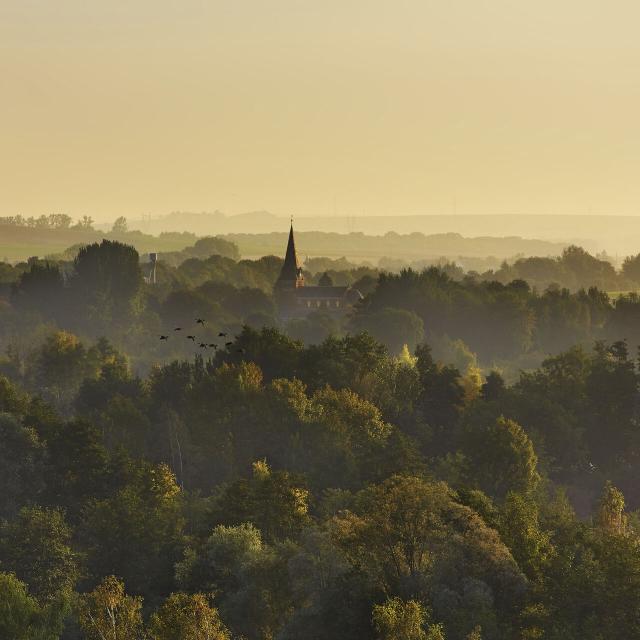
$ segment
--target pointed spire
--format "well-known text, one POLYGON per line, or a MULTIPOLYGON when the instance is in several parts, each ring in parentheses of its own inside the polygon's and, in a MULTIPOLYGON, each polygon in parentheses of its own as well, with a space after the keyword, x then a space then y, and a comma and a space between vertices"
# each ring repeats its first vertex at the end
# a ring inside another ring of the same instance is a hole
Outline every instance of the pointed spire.
POLYGON ((302 283, 302 272, 300 263, 296 252, 293 225, 293 215, 291 218, 291 224, 287 247, 283 266, 279 277, 278 282, 287 282, 295 286, 298 282, 302 283))
POLYGON ((293 225, 291 222, 290 230, 283 268, 283 275, 285 272, 291 273, 294 278, 296 277, 298 269, 300 268, 300 264, 297 255, 294 236, 293 225))

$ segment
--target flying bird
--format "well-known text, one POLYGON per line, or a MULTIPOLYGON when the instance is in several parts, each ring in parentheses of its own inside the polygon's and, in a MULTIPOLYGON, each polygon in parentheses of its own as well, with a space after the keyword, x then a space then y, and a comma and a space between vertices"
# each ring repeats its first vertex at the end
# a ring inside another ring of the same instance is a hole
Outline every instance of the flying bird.
POLYGON ((195 342, 195 336, 191 335, 188 335, 187 338, 188 339, 192 341, 193 342, 195 342))
POLYGON ((216 349, 218 348, 218 345, 214 343, 210 343, 208 346, 211 348, 216 349))
POLYGON ((174 331, 181 331, 182 329, 181 327, 178 327, 174 328, 174 331))
POLYGON ((199 318, 197 320, 196 318, 196 323, 199 324, 204 325, 206 320, 199 318))
POLYGON ((207 348, 207 344, 205 343, 201 343, 199 344, 200 348, 206 349, 207 348))
POLYGON ((225 346, 229 347, 229 346, 233 345, 233 342, 227 342, 226 341, 225 346))
POLYGON ((226 337, 227 335, 227 333, 221 332, 218 335, 218 337, 226 337))
POLYGON ((168 336, 164 335, 161 335, 160 338, 160 340, 168 340, 168 336))

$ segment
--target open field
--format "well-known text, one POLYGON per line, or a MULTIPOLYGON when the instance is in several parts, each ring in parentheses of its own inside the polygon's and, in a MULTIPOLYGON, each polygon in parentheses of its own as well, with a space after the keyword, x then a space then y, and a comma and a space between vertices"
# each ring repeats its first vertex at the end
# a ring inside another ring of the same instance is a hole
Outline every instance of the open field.
POLYGON ((74 245, 87 244, 98 241, 104 238, 121 241, 134 246, 141 254, 157 251, 163 252, 179 251, 194 243, 196 236, 190 233, 168 233, 154 236, 135 231, 122 234, 105 233, 97 230, 55 229, 36 229, 28 227, 22 227, 0 226, 0 260, 7 262, 23 261, 30 257, 35 256, 42 258, 53 255, 60 254, 74 245))
POLYGON ((640 291, 637 289, 631 289, 633 290, 610 291, 606 292, 611 300, 616 300, 621 297, 626 296, 630 294, 638 294, 640 291))

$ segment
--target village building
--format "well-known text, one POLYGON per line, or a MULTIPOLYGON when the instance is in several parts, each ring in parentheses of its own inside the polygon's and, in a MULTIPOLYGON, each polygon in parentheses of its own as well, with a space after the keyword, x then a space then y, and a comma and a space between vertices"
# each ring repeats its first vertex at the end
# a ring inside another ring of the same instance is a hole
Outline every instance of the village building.
POLYGON ((274 292, 279 314, 282 319, 301 318, 315 311, 319 311, 335 315, 344 315, 362 298, 362 294, 357 290, 349 286, 335 286, 327 272, 322 275, 317 286, 306 286, 302 268, 297 255, 293 227, 292 223, 290 230, 284 262, 280 275, 274 287, 274 292))

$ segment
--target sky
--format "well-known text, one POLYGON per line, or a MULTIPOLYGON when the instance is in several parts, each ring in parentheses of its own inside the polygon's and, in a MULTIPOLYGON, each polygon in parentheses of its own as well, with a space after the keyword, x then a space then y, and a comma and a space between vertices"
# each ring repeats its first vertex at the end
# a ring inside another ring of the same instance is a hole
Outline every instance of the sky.
POLYGON ((63 212, 107 221, 119 215, 163 214, 175 210, 240 212, 265 209, 280 215, 351 215, 533 213, 640 214, 640 2, 628 0, 321 0, 0 0, 0 215, 63 212))

